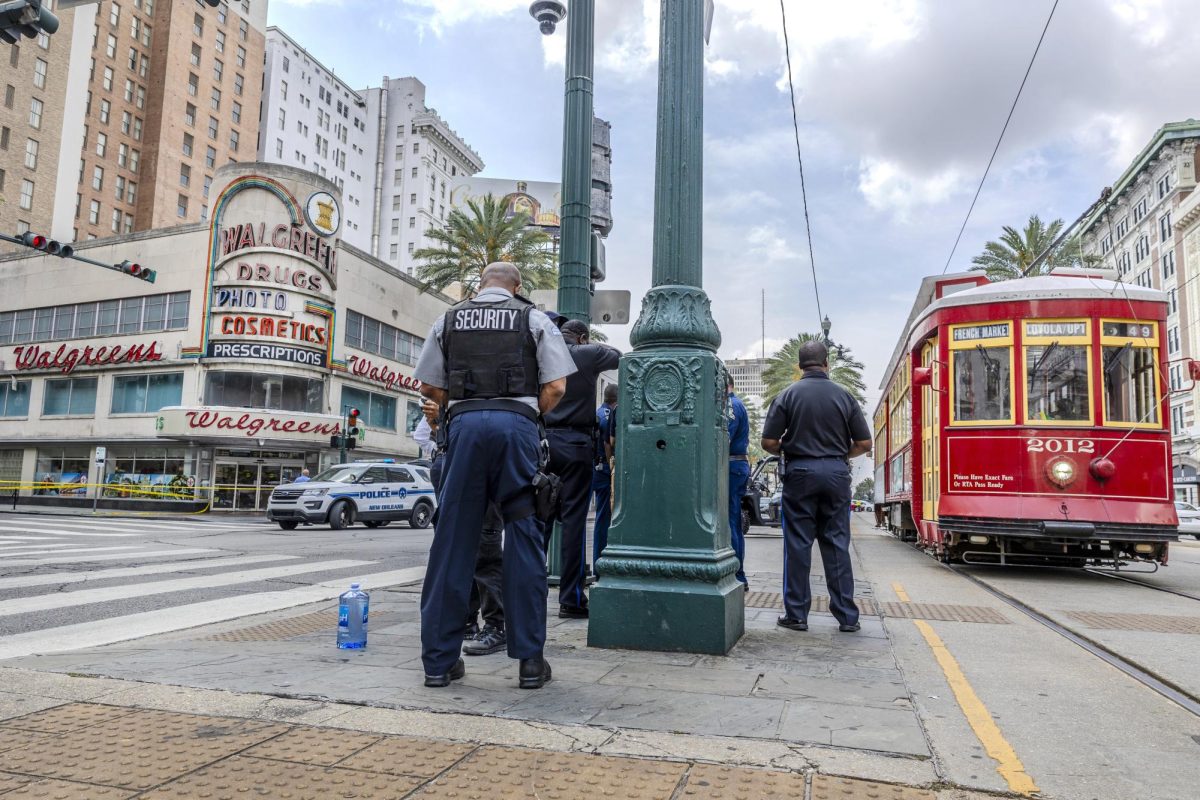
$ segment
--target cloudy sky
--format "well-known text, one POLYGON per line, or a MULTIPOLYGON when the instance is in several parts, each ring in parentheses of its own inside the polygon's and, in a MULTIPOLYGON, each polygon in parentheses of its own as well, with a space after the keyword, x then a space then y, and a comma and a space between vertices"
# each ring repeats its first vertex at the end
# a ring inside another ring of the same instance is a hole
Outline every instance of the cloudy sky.
MULTIPOLYGON (((832 336, 864 361, 872 398, 922 276, 940 274, 1054 0, 785 0, 822 310, 833 322, 832 336)), ((1200 70, 1194 69, 1200 34, 1190 0, 1060 0, 1037 62, 949 271, 962 270, 1005 223, 1020 227, 1030 214, 1071 221, 1119 175, 1162 123, 1200 116, 1200 70)), ((724 337, 723 357, 756 355, 762 346, 761 296, 766 291, 766 349, 818 324, 805 234, 778 0, 717 0, 712 39, 707 51, 704 280, 724 337)), ((382 77, 417 76, 428 85, 428 102, 483 156, 486 176, 558 181, 561 165, 564 32, 543 39, 521 0, 270 0, 270 19, 354 86, 378 85, 382 77)), ((609 287, 632 289, 636 307, 650 282, 659 0, 598 0, 595 108, 613 127, 614 230, 608 241, 609 287)), ((629 327, 608 329, 614 344, 626 344, 629 327)))

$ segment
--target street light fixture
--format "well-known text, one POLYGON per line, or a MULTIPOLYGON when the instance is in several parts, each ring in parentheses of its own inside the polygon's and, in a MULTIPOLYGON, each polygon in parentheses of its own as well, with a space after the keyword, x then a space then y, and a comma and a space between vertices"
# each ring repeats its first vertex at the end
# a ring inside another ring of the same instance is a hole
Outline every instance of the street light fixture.
POLYGON ((829 337, 829 333, 831 329, 831 322, 828 316, 826 314, 821 323, 821 328, 823 332, 824 343, 827 347, 832 343, 829 337))
POLYGON ((538 0, 531 4, 529 11, 531 16, 538 21, 541 33, 548 36, 554 33, 557 25, 566 17, 567 11, 565 4, 556 0, 538 0))

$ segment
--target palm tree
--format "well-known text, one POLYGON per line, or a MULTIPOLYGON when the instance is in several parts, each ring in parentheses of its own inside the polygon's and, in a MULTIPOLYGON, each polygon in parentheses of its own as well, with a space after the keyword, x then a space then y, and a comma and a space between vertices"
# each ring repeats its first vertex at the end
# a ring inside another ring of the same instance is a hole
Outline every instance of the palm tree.
MULTIPOLYGON (((787 342, 771 359, 763 374, 765 385, 764 406, 768 406, 778 394, 803 376, 798 366, 798 353, 801 345, 810 341, 825 341, 823 335, 801 333, 787 342)), ((864 364, 855 359, 847 347, 831 347, 829 354, 829 376, 836 383, 848 391, 861 405, 865 402, 864 392, 866 387, 861 374, 864 364)))
MULTIPOLYGON (((1022 277, 1024 272, 1043 251, 1047 249, 1063 230, 1064 222, 1060 217, 1046 226, 1036 214, 1030 216, 1024 231, 1018 231, 1010 226, 1005 226, 999 241, 989 241, 985 244, 984 251, 972 259, 971 271, 985 271, 991 281, 1000 281, 1022 277)), ((1048 274, 1053 269, 1061 267, 1079 267, 1093 260, 1081 256, 1078 243, 1074 239, 1061 244, 1026 277, 1048 274)))
POLYGON ((557 287, 557 259, 551 247, 551 237, 543 231, 527 227, 530 221, 527 214, 509 215, 501 199, 489 194, 479 200, 467 200, 467 209, 452 209, 444 227, 430 227, 426 234, 436 245, 418 249, 413 254, 418 263, 418 276, 430 289, 441 290, 454 283, 459 283, 464 297, 471 297, 477 292, 480 277, 486 265, 498 261, 510 262, 521 272, 524 291, 557 287))

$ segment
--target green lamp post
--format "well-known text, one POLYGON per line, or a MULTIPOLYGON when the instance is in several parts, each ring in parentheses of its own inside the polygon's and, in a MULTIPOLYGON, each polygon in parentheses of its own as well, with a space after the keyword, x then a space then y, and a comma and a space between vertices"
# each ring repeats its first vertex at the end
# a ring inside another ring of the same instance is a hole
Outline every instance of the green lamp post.
POLYGON ((622 359, 615 483, 616 506, 608 545, 598 564, 599 582, 591 589, 588 641, 590 646, 722 654, 728 652, 744 633, 744 592, 735 575, 739 563, 730 545, 727 506, 728 452, 725 369, 715 352, 722 341, 702 285, 702 175, 705 0, 662 0, 661 11, 655 210, 652 283, 630 337, 634 349, 622 359))

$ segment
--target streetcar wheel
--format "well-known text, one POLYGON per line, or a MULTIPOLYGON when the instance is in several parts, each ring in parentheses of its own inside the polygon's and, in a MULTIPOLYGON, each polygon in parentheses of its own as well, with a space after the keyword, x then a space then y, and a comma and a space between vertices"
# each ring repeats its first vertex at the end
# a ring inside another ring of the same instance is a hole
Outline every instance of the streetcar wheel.
POLYGON ((329 522, 331 529, 339 530, 353 526, 353 510, 349 502, 342 500, 334 504, 329 513, 329 522))

